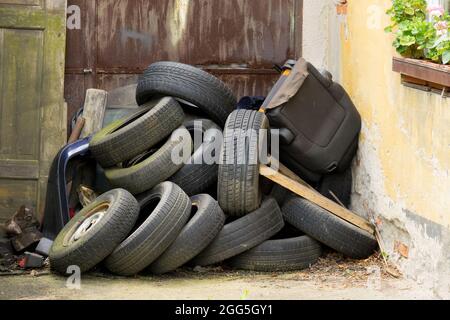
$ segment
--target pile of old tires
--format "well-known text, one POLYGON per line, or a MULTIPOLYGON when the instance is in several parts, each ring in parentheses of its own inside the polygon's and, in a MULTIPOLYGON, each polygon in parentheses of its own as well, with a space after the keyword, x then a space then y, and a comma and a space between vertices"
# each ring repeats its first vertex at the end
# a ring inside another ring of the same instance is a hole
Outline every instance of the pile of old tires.
POLYGON ((75 265, 85 272, 101 264, 114 274, 130 276, 144 271, 160 275, 184 266, 209 266, 224 262, 233 268, 257 271, 279 271, 304 269, 315 263, 321 255, 323 246, 328 246, 352 258, 363 258, 371 255, 376 247, 376 240, 372 235, 336 217, 305 199, 296 197, 277 186, 270 192, 262 192, 259 165, 250 163, 246 160, 257 151, 261 139, 259 135, 246 139, 250 143, 239 144, 235 133, 242 129, 252 132, 271 128, 265 114, 249 110, 234 110, 237 102, 230 89, 217 78, 197 68, 173 62, 160 62, 151 65, 140 78, 135 98, 141 107, 138 112, 129 117, 110 124, 92 138, 89 150, 103 169, 113 189, 100 196, 75 216, 56 238, 50 253, 50 262, 54 270, 65 274, 68 267, 75 265), (203 158, 208 149, 218 145, 220 151, 211 155, 220 161, 207 165, 203 158), (172 156, 178 150, 190 150, 180 163, 175 163, 172 156), (195 134, 203 137, 202 144, 194 146, 195 134), (193 107, 203 117, 188 116, 193 107))

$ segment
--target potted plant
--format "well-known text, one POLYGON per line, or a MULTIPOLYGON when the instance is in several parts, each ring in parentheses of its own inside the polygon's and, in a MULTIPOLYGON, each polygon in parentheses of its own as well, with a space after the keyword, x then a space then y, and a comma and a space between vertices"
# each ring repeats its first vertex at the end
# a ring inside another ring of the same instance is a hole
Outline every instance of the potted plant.
POLYGON ((393 45, 402 56, 408 58, 421 59, 425 59, 445 65, 450 63, 450 16, 446 10, 441 6, 437 5, 427 6, 427 0, 393 0, 393 6, 386 12, 391 18, 392 24, 386 28, 386 32, 391 32, 395 34, 395 38, 393 45))

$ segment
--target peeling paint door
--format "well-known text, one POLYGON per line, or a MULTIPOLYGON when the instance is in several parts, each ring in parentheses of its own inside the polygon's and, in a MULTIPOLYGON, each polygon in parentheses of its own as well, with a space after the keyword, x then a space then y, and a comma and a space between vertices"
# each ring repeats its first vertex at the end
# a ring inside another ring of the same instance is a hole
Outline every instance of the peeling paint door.
POLYGON ((238 97, 245 95, 266 95, 279 75, 272 69, 274 63, 283 64, 288 59, 301 57, 303 0, 101 0, 69 0, 69 19, 73 20, 68 29, 66 69, 66 99, 69 105, 69 118, 82 105, 86 88, 90 87, 109 90, 136 82, 139 74, 152 62, 167 60, 177 61, 199 66, 213 73, 229 84, 238 97))
POLYGON ((65 34, 66 0, 0 0, 0 222, 11 217, 18 208, 24 204, 32 207, 42 215, 46 189, 46 184, 51 161, 65 141, 66 121, 66 110, 63 97, 63 87, 65 48, 65 34))

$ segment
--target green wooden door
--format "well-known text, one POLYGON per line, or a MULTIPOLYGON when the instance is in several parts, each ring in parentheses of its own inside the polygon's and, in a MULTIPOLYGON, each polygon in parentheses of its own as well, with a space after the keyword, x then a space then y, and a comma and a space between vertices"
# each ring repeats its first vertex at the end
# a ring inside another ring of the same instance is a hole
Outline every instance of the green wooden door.
POLYGON ((10 217, 23 204, 33 207, 42 216, 49 168, 54 157, 65 141, 66 133, 66 112, 63 97, 63 83, 64 73, 66 0, 0 0, 0 222, 10 217))

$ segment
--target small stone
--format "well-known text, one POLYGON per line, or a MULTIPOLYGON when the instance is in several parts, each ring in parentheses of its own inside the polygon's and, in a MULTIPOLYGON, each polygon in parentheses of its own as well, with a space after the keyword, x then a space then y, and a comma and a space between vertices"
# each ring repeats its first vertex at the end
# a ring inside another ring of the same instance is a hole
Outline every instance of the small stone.
POLYGON ((208 271, 207 268, 201 267, 202 266, 198 266, 194 268, 193 271, 199 273, 206 273, 208 271))

